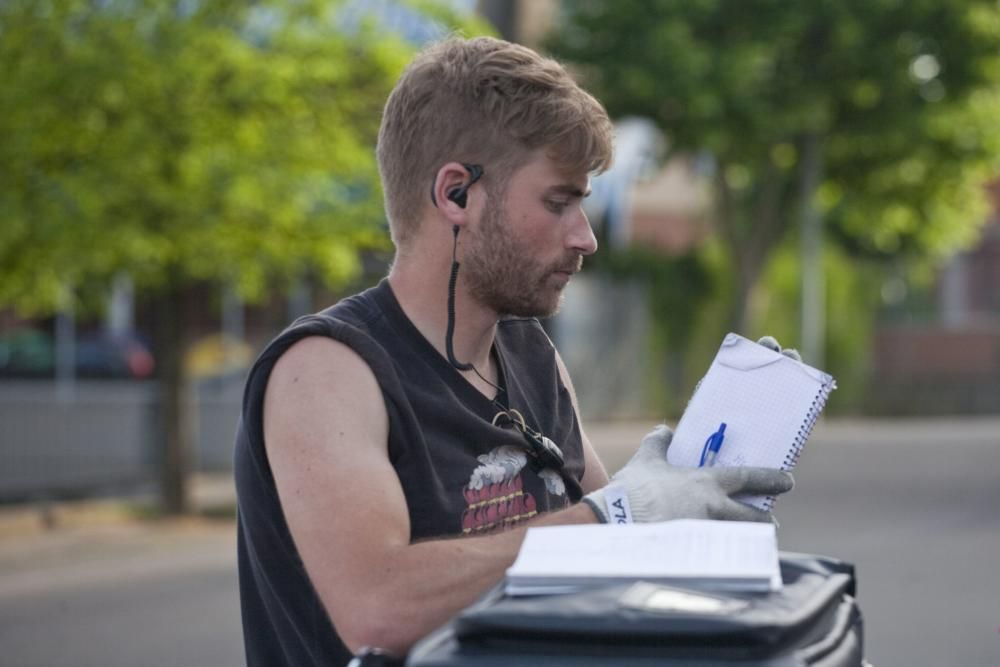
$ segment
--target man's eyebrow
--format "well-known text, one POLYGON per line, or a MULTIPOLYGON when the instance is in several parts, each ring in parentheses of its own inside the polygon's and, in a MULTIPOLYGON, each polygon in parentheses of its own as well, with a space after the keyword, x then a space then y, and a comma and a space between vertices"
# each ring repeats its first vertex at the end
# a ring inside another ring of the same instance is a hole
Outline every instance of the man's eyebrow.
POLYGON ((576 197, 583 198, 588 197, 591 193, 589 186, 585 192, 575 185, 571 184, 560 184, 548 188, 548 192, 552 193, 567 194, 576 197))

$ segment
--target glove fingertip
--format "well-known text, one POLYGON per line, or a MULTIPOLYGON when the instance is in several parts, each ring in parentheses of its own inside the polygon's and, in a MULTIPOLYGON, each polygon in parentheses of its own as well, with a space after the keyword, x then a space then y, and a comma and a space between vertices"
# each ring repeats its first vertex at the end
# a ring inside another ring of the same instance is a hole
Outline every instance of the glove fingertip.
POLYGON ((784 472, 784 476, 787 480, 788 486, 785 492, 790 491, 795 488, 795 481, 794 476, 788 471, 784 472))
POLYGON ((641 448, 651 452, 660 457, 665 456, 667 450, 672 440, 673 432, 666 424, 659 424, 648 434, 644 438, 641 444, 641 448))
POLYGON ((779 494, 786 493, 794 488, 794 479, 792 475, 786 471, 773 471, 766 480, 761 480, 763 486, 768 488, 764 492, 768 494, 779 494))
POLYGON ((750 467, 746 468, 729 468, 717 469, 715 473, 723 487, 728 493, 774 495, 781 494, 791 490, 794 485, 794 479, 789 472, 768 468, 761 468, 750 467))
POLYGON ((781 350, 781 354, 794 360, 800 362, 802 361, 802 357, 796 349, 792 348, 786 348, 781 350))
POLYGON ((763 346, 776 352, 781 352, 782 348, 776 339, 772 336, 764 336, 758 339, 757 344, 763 346))

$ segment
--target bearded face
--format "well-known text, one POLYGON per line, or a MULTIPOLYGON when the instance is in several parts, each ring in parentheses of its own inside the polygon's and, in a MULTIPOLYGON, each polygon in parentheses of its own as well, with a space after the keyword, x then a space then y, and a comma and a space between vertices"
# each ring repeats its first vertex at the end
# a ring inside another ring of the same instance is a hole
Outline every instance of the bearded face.
POLYGON ((571 274, 577 272, 583 264, 581 254, 561 246, 550 250, 534 246, 530 239, 520 237, 512 231, 502 196, 490 194, 479 226, 473 234, 469 234, 463 264, 463 278, 474 299, 501 314, 522 317, 548 317, 558 311, 563 291, 571 274))

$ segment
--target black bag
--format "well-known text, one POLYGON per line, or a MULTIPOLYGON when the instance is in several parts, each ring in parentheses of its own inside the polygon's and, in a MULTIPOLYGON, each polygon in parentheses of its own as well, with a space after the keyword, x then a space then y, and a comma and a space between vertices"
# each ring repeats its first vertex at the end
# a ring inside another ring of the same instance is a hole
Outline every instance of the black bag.
POLYGON ((558 665, 624 667, 652 665, 732 666, 736 664, 781 667, 805 665, 826 667, 863 665, 863 621, 855 599, 854 566, 831 558, 783 552, 781 556, 783 590, 765 594, 706 594, 690 590, 687 600, 703 611, 690 611, 693 605, 668 602, 685 600, 684 590, 643 583, 619 583, 570 594, 516 598, 506 597, 499 587, 415 646, 405 664, 409 667, 455 667, 461 665, 492 667, 558 665))

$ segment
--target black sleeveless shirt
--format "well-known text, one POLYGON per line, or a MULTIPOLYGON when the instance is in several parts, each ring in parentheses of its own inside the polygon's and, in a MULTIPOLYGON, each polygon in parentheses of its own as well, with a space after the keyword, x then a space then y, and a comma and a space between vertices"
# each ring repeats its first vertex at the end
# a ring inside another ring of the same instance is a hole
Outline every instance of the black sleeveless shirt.
POLYGON ((566 464, 560 472, 531 465, 524 438, 517 430, 492 425, 499 407, 477 390, 425 339, 405 315, 386 279, 378 285, 317 314, 300 318, 267 346, 249 373, 236 441, 235 476, 238 495, 238 547, 240 590, 245 645, 248 665, 344 665, 352 655, 341 641, 307 575, 285 520, 266 454, 263 436, 263 399, 268 378, 278 358, 295 342, 309 336, 327 336, 348 345, 370 366, 378 382, 389 418, 388 454, 405 493, 411 526, 411 541, 437 537, 483 534, 513 526, 541 512, 557 510, 579 501, 584 464, 580 431, 567 389, 560 380, 553 345, 536 319, 504 319, 498 325, 494 348, 506 386, 506 401, 524 416, 528 426, 552 439, 562 450, 566 464))

